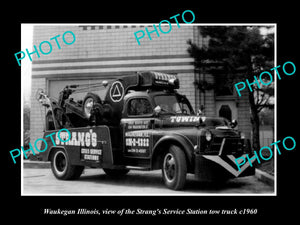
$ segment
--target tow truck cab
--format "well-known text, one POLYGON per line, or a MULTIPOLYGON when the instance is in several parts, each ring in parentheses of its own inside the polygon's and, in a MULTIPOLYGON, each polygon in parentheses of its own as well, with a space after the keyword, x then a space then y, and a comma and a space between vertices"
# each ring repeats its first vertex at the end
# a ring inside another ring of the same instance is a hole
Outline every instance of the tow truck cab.
MULTIPOLYGON (((164 182, 168 188, 178 190, 183 188, 186 180, 186 174, 191 173, 201 180, 225 180, 231 178, 250 175, 254 175, 254 167, 249 167, 249 163, 245 164, 239 171, 234 159, 246 154, 251 154, 250 142, 245 140, 242 134, 234 128, 234 124, 223 118, 215 118, 196 115, 190 103, 186 97, 178 93, 176 89, 179 89, 179 81, 175 75, 153 72, 140 72, 133 76, 128 76, 114 81, 109 84, 100 107, 90 111, 95 113, 106 106, 107 112, 97 115, 94 126, 68 128, 71 135, 68 142, 60 142, 56 134, 56 147, 49 141, 50 149, 41 154, 43 160, 51 160, 53 174, 59 179, 70 179, 79 177, 84 166, 97 167, 103 168, 106 173, 113 176, 126 174, 130 169, 149 170, 161 169, 164 182)), ((45 137, 54 131, 45 131, 45 137)))

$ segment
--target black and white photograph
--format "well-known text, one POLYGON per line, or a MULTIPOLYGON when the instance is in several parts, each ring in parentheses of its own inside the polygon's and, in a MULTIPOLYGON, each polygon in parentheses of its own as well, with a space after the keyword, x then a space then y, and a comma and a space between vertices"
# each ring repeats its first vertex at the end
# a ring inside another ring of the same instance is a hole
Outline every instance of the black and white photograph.
POLYGON ((34 47, 25 53, 21 63, 33 61, 22 76, 28 83, 24 88, 23 122, 28 126, 23 131, 25 152, 23 159, 23 194, 93 195, 200 195, 210 194, 267 195, 276 194, 274 179, 274 146, 257 153, 258 157, 252 152, 264 146, 271 146, 274 141, 274 105, 275 94, 274 85, 276 79, 267 75, 259 77, 255 84, 254 76, 275 67, 276 24, 215 24, 211 25, 160 23, 159 25, 81 24, 77 25, 39 24, 24 24, 24 34, 32 35, 34 47), (250 91, 234 85, 247 79, 250 91), (137 33, 148 34, 137 43, 137 33))
MULTIPOLYGON (((282 206, 293 196, 297 197, 296 185, 297 156, 295 127, 297 118, 295 106, 297 97, 295 88, 297 65, 295 35, 290 36, 294 22, 286 23, 277 17, 260 14, 248 18, 241 16, 223 17, 215 12, 215 17, 202 15, 204 8, 174 7, 164 11, 138 11, 134 14, 124 13, 104 14, 83 18, 83 14, 75 14, 67 19, 62 16, 50 20, 35 16, 14 21, 17 32, 10 42, 18 45, 7 45, 10 84, 14 86, 5 96, 3 106, 12 107, 4 117, 14 125, 8 125, 5 152, 8 178, 12 180, 8 186, 16 204, 24 208, 24 204, 31 203, 33 215, 53 219, 77 217, 90 218, 151 218, 191 216, 197 218, 228 217, 241 219, 284 214, 297 210, 282 206)), ((257 12, 263 12, 262 6, 257 12)))

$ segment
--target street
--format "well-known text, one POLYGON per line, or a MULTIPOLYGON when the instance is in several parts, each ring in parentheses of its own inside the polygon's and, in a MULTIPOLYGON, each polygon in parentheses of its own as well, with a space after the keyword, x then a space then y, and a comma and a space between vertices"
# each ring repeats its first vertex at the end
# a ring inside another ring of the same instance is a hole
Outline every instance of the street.
POLYGON ((131 171, 125 176, 121 178, 113 178, 108 176, 100 169, 85 169, 79 180, 69 181, 64 181, 56 179, 49 168, 23 168, 23 195, 106 195, 183 195, 216 194, 272 194, 274 189, 270 186, 260 181, 254 176, 239 178, 230 180, 223 184, 219 184, 200 182, 195 180, 192 175, 188 175, 185 189, 180 191, 174 191, 166 188, 163 183, 160 170, 147 172, 137 171, 131 171))

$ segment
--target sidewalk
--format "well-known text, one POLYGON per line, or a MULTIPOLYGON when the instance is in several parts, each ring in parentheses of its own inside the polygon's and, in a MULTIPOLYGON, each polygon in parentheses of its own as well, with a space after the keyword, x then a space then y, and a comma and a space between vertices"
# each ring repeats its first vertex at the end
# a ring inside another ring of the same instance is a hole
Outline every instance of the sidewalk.
POLYGON ((50 168, 51 166, 50 167, 50 162, 39 161, 23 160, 23 168, 50 168))
POLYGON ((274 176, 271 175, 259 169, 255 169, 255 175, 257 178, 259 180, 271 186, 274 186, 274 176))

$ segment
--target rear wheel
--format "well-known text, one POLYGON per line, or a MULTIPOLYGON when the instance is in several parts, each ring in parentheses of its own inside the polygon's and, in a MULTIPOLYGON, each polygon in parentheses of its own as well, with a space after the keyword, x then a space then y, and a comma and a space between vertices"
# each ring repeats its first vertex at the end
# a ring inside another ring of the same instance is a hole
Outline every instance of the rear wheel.
POLYGON ((165 185, 169 188, 175 190, 179 190, 183 188, 186 182, 187 166, 185 155, 183 151, 178 146, 172 145, 169 150, 165 155, 163 159, 162 166, 162 174, 165 185))
POLYGON ((75 179, 79 178, 83 171, 84 167, 85 166, 81 166, 71 165, 67 153, 62 149, 56 149, 52 155, 51 160, 51 168, 54 175, 57 179, 64 180, 68 180, 75 179))

